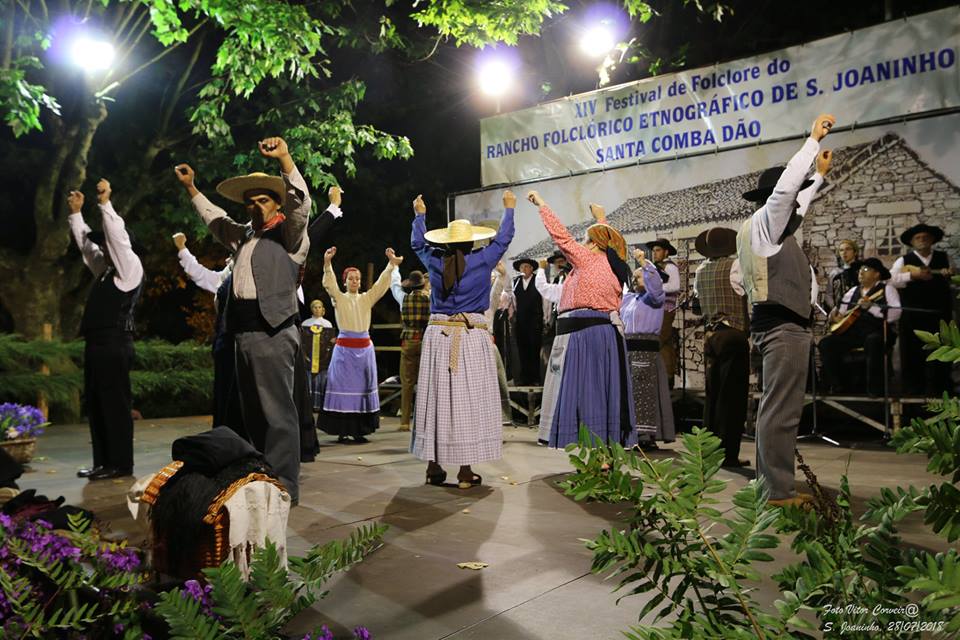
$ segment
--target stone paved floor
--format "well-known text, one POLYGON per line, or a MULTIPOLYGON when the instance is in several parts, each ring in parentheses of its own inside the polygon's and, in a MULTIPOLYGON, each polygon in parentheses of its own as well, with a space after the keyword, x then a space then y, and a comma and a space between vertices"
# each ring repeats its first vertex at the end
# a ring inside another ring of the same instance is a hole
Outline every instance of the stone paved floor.
MULTIPOLYGON (((485 485, 468 491, 423 485, 424 466, 407 453, 409 434, 397 432, 396 419, 385 419, 380 430, 365 445, 339 445, 322 436, 323 449, 317 461, 303 466, 300 506, 292 511, 289 526, 289 550, 296 555, 312 545, 347 535, 358 523, 380 521, 390 525, 383 547, 361 564, 330 583, 331 594, 297 622, 295 631, 324 621, 342 638, 359 623, 369 627, 377 640, 483 639, 487 640, 582 639, 616 638, 634 622, 643 603, 642 596, 629 597, 616 606, 611 583, 589 573, 591 557, 580 542, 616 522, 617 506, 578 503, 563 496, 554 482, 570 468, 564 454, 537 446, 533 429, 505 427, 504 459, 475 469, 485 477, 485 485), (460 570, 456 563, 477 560, 491 565, 481 571, 460 570)), ((92 483, 77 479, 73 473, 89 461, 88 436, 85 425, 56 425, 41 439, 37 460, 20 484, 86 507, 111 524, 112 532, 138 542, 144 537, 127 512, 123 499, 130 479, 92 483)), ((846 468, 858 507, 882 487, 926 483, 925 460, 918 456, 898 456, 874 440, 848 448, 838 448, 803 442, 800 450, 824 486, 836 488, 846 468)), ((151 474, 169 461, 170 444, 175 438, 207 428, 209 417, 137 421, 136 426, 136 473, 151 474)), ((918 518, 906 523, 908 541, 934 550, 944 547, 936 537, 923 533, 918 518)), ((730 497, 749 478, 722 470, 719 476, 731 482, 721 497, 721 509, 730 509, 730 497)), ((766 575, 792 559, 788 549, 778 549, 766 575)), ((760 600, 771 603, 779 593, 768 579, 758 592, 760 600)), ((753 457, 753 443, 744 442, 742 457, 753 457)))

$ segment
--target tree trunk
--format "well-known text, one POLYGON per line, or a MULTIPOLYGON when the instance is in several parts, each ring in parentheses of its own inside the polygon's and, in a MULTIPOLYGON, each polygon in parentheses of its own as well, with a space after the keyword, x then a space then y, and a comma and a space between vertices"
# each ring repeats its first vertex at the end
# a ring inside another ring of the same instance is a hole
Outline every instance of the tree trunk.
MULTIPOLYGON (((0 254, 0 297, 13 318, 15 331, 29 338, 40 336, 43 323, 51 323, 54 337, 64 336, 60 305, 64 295, 75 291, 80 281, 78 276, 81 266, 68 252, 73 240, 70 234, 65 201, 67 191, 80 187, 86 179, 87 161, 93 137, 108 113, 102 104, 90 103, 74 124, 64 128, 61 122, 52 122, 51 126, 59 143, 53 149, 39 178, 34 198, 33 214, 36 227, 35 244, 27 255, 8 250, 0 254)), ((76 322, 71 318, 68 336, 72 337, 76 322)))

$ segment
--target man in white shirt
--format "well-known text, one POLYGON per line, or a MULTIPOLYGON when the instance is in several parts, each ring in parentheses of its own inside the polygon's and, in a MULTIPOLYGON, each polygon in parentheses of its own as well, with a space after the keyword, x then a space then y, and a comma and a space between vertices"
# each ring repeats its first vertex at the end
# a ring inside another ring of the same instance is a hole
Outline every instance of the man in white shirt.
POLYGON ((110 479, 131 475, 133 468, 133 443, 132 398, 129 375, 134 355, 133 337, 135 308, 143 286, 144 272, 135 241, 114 209, 110 199, 112 191, 108 181, 101 179, 97 184, 97 198, 102 217, 102 232, 93 232, 85 222, 81 212, 85 197, 78 191, 71 191, 68 198, 70 228, 84 261, 95 277, 82 318, 80 332, 85 341, 84 358, 84 391, 93 448, 93 466, 78 471, 77 475, 92 480, 110 479))
POLYGON ((667 274, 668 278, 663 284, 663 290, 665 294, 664 312, 660 333, 660 352, 666 369, 669 388, 673 388, 677 365, 677 353, 675 341, 674 324, 681 288, 681 279, 679 267, 669 258, 677 254, 676 248, 665 238, 659 238, 646 244, 650 247, 652 260, 657 268, 667 274))
POLYGON ((762 355, 763 389, 757 419, 757 470, 768 486, 771 505, 804 504, 811 496, 796 493, 794 453, 809 365, 811 342, 811 267, 795 236, 812 199, 830 165, 830 151, 820 152, 820 142, 836 121, 833 116, 824 114, 817 117, 811 129, 811 135, 785 168, 773 167, 760 174, 757 188, 744 194, 744 198, 760 206, 742 226, 737 238, 739 263, 752 314, 750 328, 752 341, 762 355), (809 169, 816 160, 816 172, 811 180, 807 180, 809 169))
POLYGON ((872 257, 863 261, 858 271, 859 284, 846 291, 831 313, 830 320, 834 324, 855 308, 860 308, 859 312, 849 317, 845 324, 820 340, 818 345, 821 355, 823 380, 827 391, 843 392, 860 390, 851 387, 850 382, 855 377, 841 365, 844 355, 857 348, 863 348, 867 358, 865 384, 867 392, 872 396, 879 396, 884 394, 883 374, 884 353, 897 337, 891 328, 885 332, 883 323, 895 324, 901 314, 899 293, 890 280, 891 274, 878 258, 872 257))

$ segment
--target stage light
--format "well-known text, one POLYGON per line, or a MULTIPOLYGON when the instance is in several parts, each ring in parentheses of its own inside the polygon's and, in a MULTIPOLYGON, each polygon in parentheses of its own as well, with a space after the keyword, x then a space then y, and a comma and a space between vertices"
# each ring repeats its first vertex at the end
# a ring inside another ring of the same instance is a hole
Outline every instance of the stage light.
POLYGON ((72 64, 86 71, 102 71, 108 69, 114 61, 115 53, 113 45, 109 41, 95 39, 86 35, 78 35, 70 44, 70 57, 72 64))
POLYGON ((477 80, 481 91, 489 96, 496 97, 502 96, 509 88, 513 81, 513 69, 503 60, 494 59, 484 62, 479 68, 477 80))
POLYGON ((580 47, 582 52, 593 58, 599 58, 604 56, 614 48, 615 44, 615 40, 613 35, 608 27, 604 25, 597 25, 585 32, 580 41, 580 47))

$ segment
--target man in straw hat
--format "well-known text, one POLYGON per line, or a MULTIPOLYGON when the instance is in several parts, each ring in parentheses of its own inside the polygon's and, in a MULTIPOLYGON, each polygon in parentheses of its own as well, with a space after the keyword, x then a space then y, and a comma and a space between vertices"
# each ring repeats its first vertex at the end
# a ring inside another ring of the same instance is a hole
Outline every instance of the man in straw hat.
POLYGON ((950 365, 942 362, 926 362, 928 352, 923 350, 923 344, 915 334, 915 330, 938 332, 940 319, 949 322, 952 316, 952 298, 950 288, 950 276, 953 272, 948 255, 942 251, 934 250, 933 246, 944 238, 944 231, 939 227, 920 223, 906 230, 901 236, 901 242, 913 250, 895 261, 892 270, 892 281, 897 288, 902 290, 901 301, 905 309, 900 319, 901 351, 901 372, 904 383, 904 393, 911 395, 940 396, 949 384, 950 365))
POLYGON ((835 123, 833 115, 821 114, 813 123, 810 136, 786 166, 767 169, 759 177, 757 188, 742 195, 760 207, 743 224, 737 238, 738 254, 746 292, 752 308, 751 336, 762 357, 763 387, 757 419, 757 470, 769 489, 770 504, 804 504, 811 496, 796 493, 794 453, 809 365, 811 344, 811 295, 813 280, 810 264, 795 236, 809 205, 830 165, 831 151, 820 151, 820 143, 835 123), (811 181, 806 178, 814 160, 817 172, 811 181))
POLYGON ((133 440, 132 399, 129 375, 134 355, 133 339, 135 307, 141 293, 144 277, 142 262, 136 253, 141 249, 111 204, 111 184, 103 178, 97 184, 97 198, 102 217, 102 232, 94 232, 85 224, 81 211, 85 198, 80 191, 71 191, 68 198, 70 228, 85 263, 96 278, 89 293, 80 326, 80 333, 84 338, 84 396, 87 407, 93 454, 93 466, 78 471, 77 475, 92 480, 110 479, 131 475, 133 466, 133 440))
MULTIPOLYGON (((283 138, 272 137, 257 143, 262 157, 277 159, 281 172, 280 176, 257 173, 231 178, 220 183, 216 191, 228 200, 242 204, 251 219, 247 225, 237 222, 208 200, 195 186, 193 169, 184 163, 175 167, 175 175, 187 191, 197 212, 214 235, 235 257, 230 296, 227 302, 227 325, 235 340, 237 372, 244 421, 252 442, 264 455, 296 503, 299 495, 299 436, 298 411, 294 393, 296 360, 299 356, 298 307, 296 294, 301 267, 305 262, 310 245, 307 229, 311 201, 306 183, 294 163, 283 138)), ((341 214, 331 191, 330 212, 337 217, 341 214)))
POLYGON ((725 457, 722 466, 735 468, 748 466, 749 462, 738 459, 747 411, 749 372, 749 344, 747 306, 736 257, 736 231, 721 227, 715 227, 700 233, 695 242, 696 250, 707 259, 697 269, 694 280, 694 292, 700 302, 705 328, 703 348, 705 359, 705 385, 704 426, 718 435, 723 442, 725 457))

